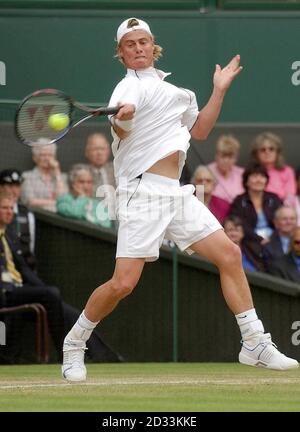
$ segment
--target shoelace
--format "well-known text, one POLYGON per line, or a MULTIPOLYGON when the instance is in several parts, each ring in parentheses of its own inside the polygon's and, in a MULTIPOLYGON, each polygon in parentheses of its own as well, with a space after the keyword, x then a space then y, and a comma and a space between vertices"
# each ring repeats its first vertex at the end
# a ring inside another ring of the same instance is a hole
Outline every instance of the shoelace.
POLYGON ((75 347, 67 351, 64 351, 64 363, 68 363, 73 365, 73 366, 77 365, 82 366, 82 365, 84 361, 84 353, 86 349, 86 348, 75 347))
POLYGON ((271 336, 271 334, 269 333, 267 333, 263 335, 263 339, 265 339, 260 342, 261 343, 266 346, 268 345, 272 345, 273 346, 277 349, 277 348, 276 344, 272 341, 271 336))

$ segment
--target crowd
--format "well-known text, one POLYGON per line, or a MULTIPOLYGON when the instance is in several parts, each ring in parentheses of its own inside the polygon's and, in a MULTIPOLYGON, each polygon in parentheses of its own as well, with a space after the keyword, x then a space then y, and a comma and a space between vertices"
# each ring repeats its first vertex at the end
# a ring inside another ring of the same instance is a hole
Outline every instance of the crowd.
MULTIPOLYGON (((32 148, 32 156, 35 166, 31 171, 21 172, 15 168, 0 171, 0 307, 9 307, 29 303, 40 303, 46 308, 50 332, 58 361, 61 361, 63 338, 79 317, 80 311, 64 301, 58 287, 47 285, 38 275, 34 250, 35 240, 35 220, 33 210, 39 208, 68 217, 83 220, 96 225, 109 228, 113 225, 101 200, 96 198, 95 193, 98 186, 110 182, 115 185, 110 157, 110 146, 105 136, 99 133, 89 137, 86 147, 87 164, 74 164, 68 175, 62 173, 56 155, 56 144, 32 148)), ((1 350, 0 363, 15 363, 21 360, 20 344, 15 342, 19 339, 24 324, 23 319, 11 319, 9 315, 2 315, 9 333, 5 350, 1 350)), ((122 357, 111 349, 102 339, 98 332, 94 332, 87 346, 87 357, 94 362, 123 361, 122 357)))
POLYGON ((196 187, 196 196, 202 196, 203 201, 220 222, 229 238, 241 248, 244 269, 250 271, 262 271, 296 281, 300 281, 300 263, 299 253, 295 242, 299 236, 300 228, 300 169, 295 170, 284 162, 282 139, 274 133, 264 132, 255 137, 252 144, 251 155, 245 169, 237 165, 240 148, 240 142, 232 135, 221 135, 216 144, 215 161, 206 166, 201 165, 196 168, 191 181, 196 187), (291 265, 293 262, 293 271, 289 272, 282 270, 291 265))
MULTIPOLYGON (((192 183, 195 187, 198 198, 202 200, 223 226, 226 233, 241 248, 245 270, 253 271, 274 272, 274 263, 292 253, 292 237, 296 229, 300 224, 300 167, 296 171, 285 163, 281 138, 272 132, 262 132, 254 138, 248 163, 244 168, 238 165, 240 142, 232 135, 221 135, 216 142, 215 160, 207 164, 197 166, 192 176, 186 168, 180 179, 181 185, 192 183)), ((87 137, 85 148, 85 160, 72 166, 68 174, 62 173, 57 158, 55 144, 32 148, 32 157, 35 167, 21 174, 15 169, 2 171, 0 188, 5 189, 7 183, 21 214, 27 211, 28 217, 28 224, 18 224, 19 230, 23 230, 21 234, 14 230, 22 244, 24 256, 29 266, 34 266, 35 258, 32 252, 34 241, 34 218, 31 209, 40 208, 57 213, 65 217, 77 219, 108 228, 117 227, 108 210, 104 192, 99 193, 99 187, 105 187, 112 192, 116 186, 109 140, 101 133, 93 133, 87 137)))
MULTIPOLYGON (((57 287, 48 286, 38 278, 34 251, 35 235, 35 221, 33 210, 38 208, 57 213, 65 217, 84 221, 107 228, 115 227, 115 222, 110 216, 102 194, 98 194, 98 186, 116 188, 109 142, 102 133, 94 133, 87 138, 85 150, 85 161, 73 165, 68 174, 62 173, 54 144, 32 148, 32 158, 35 166, 32 170, 21 173, 16 168, 1 170, 0 175, 0 250, 1 284, 0 306, 16 305, 26 301, 38 301, 44 305, 48 313, 50 330, 59 356, 63 336, 78 318, 79 311, 64 302, 57 287), (21 285, 25 287, 22 291, 17 288, 21 285)), ((198 165, 191 178, 187 170, 182 175, 180 184, 192 183, 195 187, 195 193, 219 220, 229 238, 241 248, 244 269, 248 271, 263 271, 296 282, 300 282, 300 168, 295 171, 285 163, 281 138, 272 133, 266 132, 260 134, 254 139, 248 164, 243 168, 238 165, 240 142, 232 135, 221 135, 216 144, 215 160, 207 165, 198 165)), ((101 339, 96 332, 89 345, 90 357, 95 361, 109 360, 120 361, 120 356, 112 351, 101 339)))

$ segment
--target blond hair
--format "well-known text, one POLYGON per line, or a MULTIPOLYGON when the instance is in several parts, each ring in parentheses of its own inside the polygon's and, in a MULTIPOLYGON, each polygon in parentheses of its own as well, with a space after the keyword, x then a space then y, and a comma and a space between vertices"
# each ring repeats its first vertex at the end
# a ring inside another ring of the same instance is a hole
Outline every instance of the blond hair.
POLYGON ((222 154, 231 155, 233 154, 236 155, 239 153, 240 149, 240 145, 239 141, 232 135, 230 134, 228 135, 222 135, 218 138, 217 142, 216 147, 217 152, 222 154))
POLYGON ((280 170, 284 168, 285 166, 285 161, 282 152, 283 151, 282 142, 281 138, 277 135, 271 132, 263 132, 255 137, 253 142, 252 143, 251 153, 252 159, 260 163, 258 156, 259 149, 263 147, 263 146, 266 141, 270 141, 274 146, 276 149, 277 155, 276 159, 275 164, 274 163, 275 168, 280 170))

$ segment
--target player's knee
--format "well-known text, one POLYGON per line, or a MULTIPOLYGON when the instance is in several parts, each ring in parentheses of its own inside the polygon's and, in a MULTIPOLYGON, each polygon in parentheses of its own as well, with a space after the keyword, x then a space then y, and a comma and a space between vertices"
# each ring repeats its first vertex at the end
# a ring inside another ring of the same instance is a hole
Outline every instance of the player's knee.
POLYGON ((116 298, 121 299, 131 294, 136 285, 136 284, 132 279, 128 278, 124 278, 120 279, 114 279, 112 282, 111 288, 113 293, 116 298))
POLYGON ((222 266, 225 267, 230 270, 237 267, 237 266, 241 264, 241 252, 240 247, 232 242, 229 242, 226 247, 227 248, 223 251, 222 258, 222 266))

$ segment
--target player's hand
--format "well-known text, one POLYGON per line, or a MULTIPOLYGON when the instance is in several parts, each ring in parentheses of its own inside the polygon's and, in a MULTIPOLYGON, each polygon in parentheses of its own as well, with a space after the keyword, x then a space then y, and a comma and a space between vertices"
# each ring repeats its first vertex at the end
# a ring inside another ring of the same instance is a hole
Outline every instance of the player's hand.
POLYGON ((118 112, 114 117, 120 120, 124 120, 124 121, 133 119, 135 112, 135 105, 131 104, 124 104, 120 103, 119 106, 121 106, 120 110, 118 112))
POLYGON ((230 86, 235 77, 240 73, 243 68, 240 64, 240 55, 236 55, 222 70, 221 66, 217 63, 213 79, 214 87, 221 92, 225 92, 230 86))

